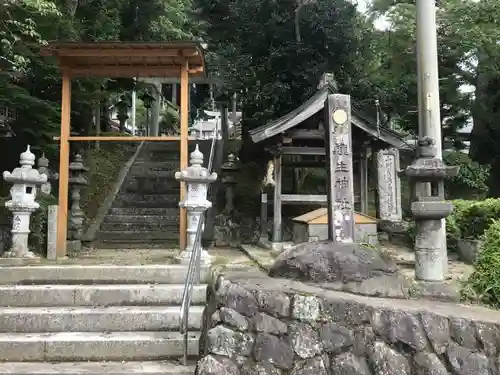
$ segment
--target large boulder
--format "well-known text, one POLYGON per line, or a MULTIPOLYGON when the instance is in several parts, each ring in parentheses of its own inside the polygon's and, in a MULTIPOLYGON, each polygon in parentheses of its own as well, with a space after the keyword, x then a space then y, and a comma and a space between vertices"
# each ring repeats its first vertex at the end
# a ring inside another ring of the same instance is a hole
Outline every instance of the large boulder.
POLYGON ((284 252, 278 256, 270 271, 270 276, 288 278, 303 281, 309 281, 317 283, 344 283, 359 282, 379 276, 395 276, 397 268, 392 260, 384 258, 378 250, 356 244, 335 243, 330 241, 312 242, 300 244, 284 252))

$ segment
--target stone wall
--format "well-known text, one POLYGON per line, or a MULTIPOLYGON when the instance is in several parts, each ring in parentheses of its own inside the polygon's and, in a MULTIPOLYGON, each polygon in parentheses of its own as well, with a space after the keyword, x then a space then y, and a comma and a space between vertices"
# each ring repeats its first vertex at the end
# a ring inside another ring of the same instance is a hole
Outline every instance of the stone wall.
POLYGON ((329 290, 285 279, 277 279, 245 270, 220 277, 208 290, 208 304, 204 313, 203 333, 200 342, 202 357, 196 371, 197 375, 445 375, 498 375, 500 360, 500 312, 472 306, 432 301, 376 298, 329 290))

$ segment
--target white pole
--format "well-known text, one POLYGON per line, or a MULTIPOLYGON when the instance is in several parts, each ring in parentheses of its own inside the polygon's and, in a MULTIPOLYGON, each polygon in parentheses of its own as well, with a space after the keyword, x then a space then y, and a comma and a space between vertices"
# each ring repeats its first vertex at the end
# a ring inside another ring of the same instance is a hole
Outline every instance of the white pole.
MULTIPOLYGON (((434 140, 436 149, 436 158, 442 158, 441 122, 440 109, 437 38, 436 13, 435 0, 416 0, 417 20, 417 54, 418 88, 419 126, 419 137, 428 136, 434 140)), ((447 272, 447 265, 448 261, 447 256, 445 219, 442 219, 439 237, 442 258, 438 260, 443 262, 443 275, 435 275, 436 279, 444 279, 447 272)))
MULTIPOLYGON (((134 89, 132 93, 132 105, 131 124, 132 133, 133 137, 135 135, 136 121, 136 90, 134 86, 134 89)), ((136 79, 133 80, 136 81, 136 79)))

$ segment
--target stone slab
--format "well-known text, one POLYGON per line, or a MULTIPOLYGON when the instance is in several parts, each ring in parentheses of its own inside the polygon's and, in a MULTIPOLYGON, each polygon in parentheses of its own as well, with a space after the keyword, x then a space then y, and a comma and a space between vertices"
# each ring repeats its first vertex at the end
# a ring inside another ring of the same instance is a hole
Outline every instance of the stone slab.
POLYGON ((267 272, 270 270, 275 260, 275 256, 270 249, 266 249, 259 246, 253 245, 244 244, 240 245, 240 249, 255 263, 263 270, 267 272))
MULTIPOLYGON (((115 332, 138 331, 177 331, 180 326, 180 306, 163 307, 153 306, 114 306, 112 307, 23 307, 3 307, 0 311, 0 332, 26 333, 35 332, 41 333, 50 332, 115 332)), ((192 306, 190 309, 188 325, 189 329, 200 330, 204 306, 192 306)))
MULTIPOLYGON (((176 332, 124 332, 102 333, 80 332, 60 332, 58 333, 44 333, 26 334, 18 333, 0 334, 0 361, 22 362, 37 361, 134 361, 163 359, 181 357, 183 353, 183 336, 176 332)), ((188 355, 193 356, 198 355, 199 333, 189 333, 188 342, 188 355)))
MULTIPOLYGON (((56 285, 0 285, 0 301, 3 306, 18 307, 85 306, 122 306, 126 305, 143 306, 173 306, 181 304, 184 288, 183 284, 127 285, 56 285)), ((192 305, 204 304, 206 297, 206 285, 195 285, 193 288, 192 305)))
POLYGON ((2 363, 0 367, 0 375, 8 374, 11 375, 24 375, 28 374, 35 375, 120 375, 128 374, 145 375, 192 375, 195 369, 194 365, 183 366, 174 362, 164 361, 147 361, 143 362, 74 362, 52 363, 28 362, 12 362, 2 363))
POLYGON ((171 240, 175 240, 179 238, 179 231, 177 227, 170 227, 170 230, 159 230, 153 231, 145 230, 143 231, 131 230, 99 231, 95 237, 99 240, 119 240, 124 242, 133 241, 135 242, 140 241, 148 242, 152 240, 166 241, 171 240))
MULTIPOLYGON (((44 266, 46 265, 21 267, 9 266, 0 268, 0 284, 45 284, 49 283, 58 284, 68 283, 79 284, 146 284, 150 283, 165 284, 184 284, 187 271, 187 267, 180 265, 174 265, 170 264, 166 265, 105 265, 56 265, 44 266)), ((210 271, 209 267, 202 267, 200 272, 202 281, 207 282, 210 277, 210 271)))

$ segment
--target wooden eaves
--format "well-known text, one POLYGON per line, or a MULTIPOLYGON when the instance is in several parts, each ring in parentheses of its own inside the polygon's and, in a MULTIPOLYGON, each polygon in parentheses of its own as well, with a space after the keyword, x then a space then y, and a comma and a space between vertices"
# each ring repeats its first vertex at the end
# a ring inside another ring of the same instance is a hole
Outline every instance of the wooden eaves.
MULTIPOLYGON (((202 46, 196 42, 94 42, 90 43, 68 42, 57 42, 42 49, 41 56, 51 56, 56 58, 62 73, 61 126, 60 136, 58 140, 60 144, 59 183, 59 202, 57 224, 57 233, 56 256, 61 258, 67 255, 67 224, 70 141, 144 141, 148 140, 167 141, 180 141, 180 169, 186 168, 188 163, 188 104, 189 76, 202 78, 206 76, 204 55, 202 46), (181 132, 180 137, 159 137, 155 138, 147 137, 86 137, 70 136, 71 98, 71 79, 79 77, 121 77, 125 78, 146 77, 179 77, 181 85, 180 128, 181 132)), ((180 209, 180 246, 183 250, 186 245, 186 209, 180 209)), ((185 188, 184 183, 181 183, 180 198, 184 200, 185 188)))

